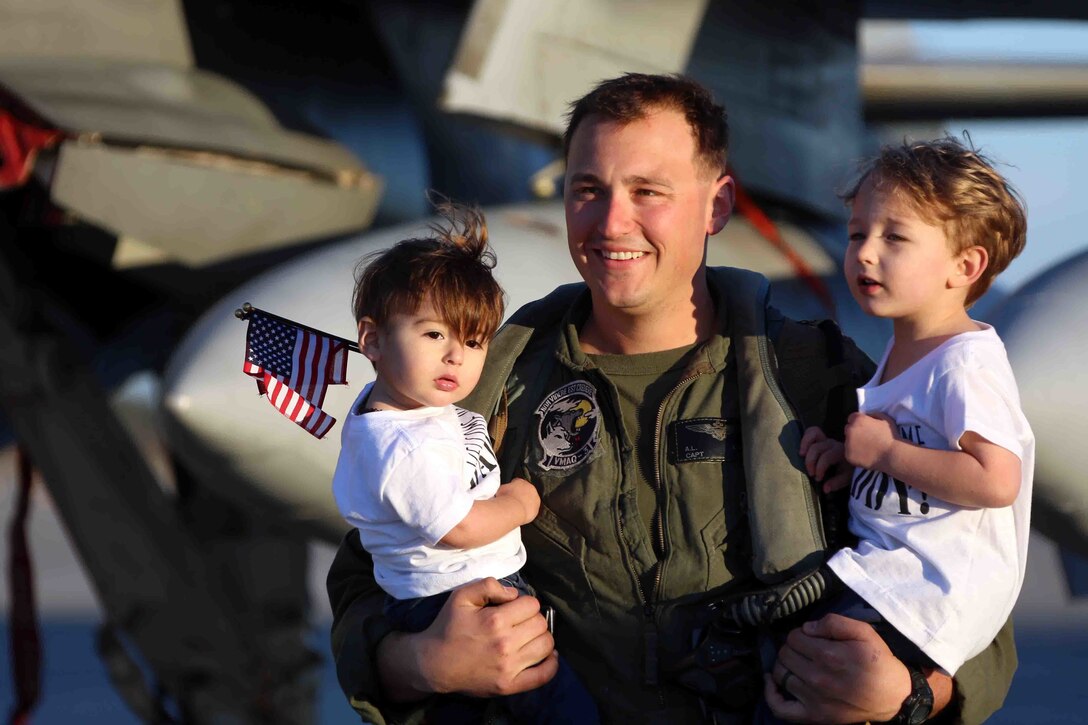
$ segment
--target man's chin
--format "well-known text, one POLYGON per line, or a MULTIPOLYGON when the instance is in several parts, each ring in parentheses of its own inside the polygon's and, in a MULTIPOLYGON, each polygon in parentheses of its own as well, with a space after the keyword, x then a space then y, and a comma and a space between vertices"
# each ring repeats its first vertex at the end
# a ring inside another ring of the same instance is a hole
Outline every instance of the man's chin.
POLYGON ((625 312, 631 314, 639 314, 642 309, 647 306, 646 295, 638 291, 607 289, 602 289, 599 295, 593 295, 594 307, 603 306, 619 312, 625 312))

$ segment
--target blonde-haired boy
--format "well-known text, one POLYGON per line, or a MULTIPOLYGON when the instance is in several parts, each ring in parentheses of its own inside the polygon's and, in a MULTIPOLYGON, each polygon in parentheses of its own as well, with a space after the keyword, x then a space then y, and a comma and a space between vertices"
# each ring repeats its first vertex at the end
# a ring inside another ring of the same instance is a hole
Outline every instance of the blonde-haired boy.
POLYGON ((1023 582, 1029 526, 1035 438, 1021 410, 1016 384, 1001 340, 991 326, 971 319, 967 310, 1025 246, 1026 214, 1017 193, 985 157, 952 137, 888 147, 864 165, 858 179, 844 196, 851 209, 845 275, 857 303, 869 314, 893 320, 893 333, 873 378, 858 391, 860 409, 848 421, 845 444, 828 439, 817 427, 807 430, 801 448, 810 474, 825 481, 824 490, 845 486, 850 473, 834 469, 843 458, 854 467, 850 485, 850 526, 859 543, 834 554, 827 565, 848 588, 829 609, 857 618, 871 618, 898 657, 917 669, 938 667, 949 674, 988 645, 1010 613, 1023 582))

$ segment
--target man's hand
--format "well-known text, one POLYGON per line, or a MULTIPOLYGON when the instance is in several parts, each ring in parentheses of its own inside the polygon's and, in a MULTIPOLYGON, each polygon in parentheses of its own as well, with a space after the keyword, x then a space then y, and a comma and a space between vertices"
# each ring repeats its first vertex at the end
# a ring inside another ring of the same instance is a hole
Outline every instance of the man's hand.
POLYGON ((491 697, 534 689, 549 681, 556 673, 558 662, 553 639, 539 610, 539 602, 533 597, 519 596, 515 589, 504 587, 494 577, 468 584, 454 591, 431 626, 418 634, 394 633, 384 638, 379 648, 379 668, 387 695, 393 700, 408 701, 433 693, 459 692, 477 697, 491 697))
MULTIPOLYGON (((796 722, 825 723, 848 723, 888 720, 895 716, 911 690, 910 676, 905 666, 895 657, 870 624, 830 613, 819 620, 806 623, 789 634, 770 675, 765 676, 765 700, 777 717, 796 722), (783 684, 792 699, 787 699, 778 688, 783 684)), ((947 696, 940 706, 947 704, 947 696)))
POLYGON ((801 440, 799 453, 804 457, 807 474, 817 481, 823 483, 822 490, 826 494, 845 487, 850 484, 851 468, 845 465, 844 444, 834 439, 828 438, 821 428, 813 426, 806 429, 801 440), (829 471, 831 475, 825 479, 829 471))
POLYGON ((852 465, 871 470, 883 470, 883 464, 890 450, 898 438, 898 433, 894 420, 882 414, 872 415, 855 412, 849 416, 845 431, 845 458, 852 465))
POLYGON ((539 512, 540 498, 535 486, 525 479, 515 478, 500 486, 495 497, 506 496, 514 498, 519 502, 525 510, 525 518, 522 525, 532 522, 539 512))

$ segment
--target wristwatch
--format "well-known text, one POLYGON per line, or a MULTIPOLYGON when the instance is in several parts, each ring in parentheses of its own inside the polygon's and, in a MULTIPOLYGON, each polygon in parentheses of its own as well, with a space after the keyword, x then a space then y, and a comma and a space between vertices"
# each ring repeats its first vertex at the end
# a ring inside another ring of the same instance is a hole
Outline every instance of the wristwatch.
POLYGON ((919 725, 927 720, 931 712, 934 700, 932 690, 925 676, 920 669, 908 665, 912 688, 896 716, 886 722, 886 725, 919 725))

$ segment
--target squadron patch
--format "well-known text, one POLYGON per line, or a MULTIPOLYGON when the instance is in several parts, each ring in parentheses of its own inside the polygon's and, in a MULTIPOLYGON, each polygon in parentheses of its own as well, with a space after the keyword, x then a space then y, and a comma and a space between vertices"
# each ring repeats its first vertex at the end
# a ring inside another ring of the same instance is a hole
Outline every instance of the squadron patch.
POLYGON ((546 397, 534 413, 540 417, 538 428, 538 439, 542 453, 539 463, 540 469, 567 471, 586 461, 597 446, 599 430, 599 409, 595 397, 595 387, 584 381, 573 381, 562 386, 546 397))

